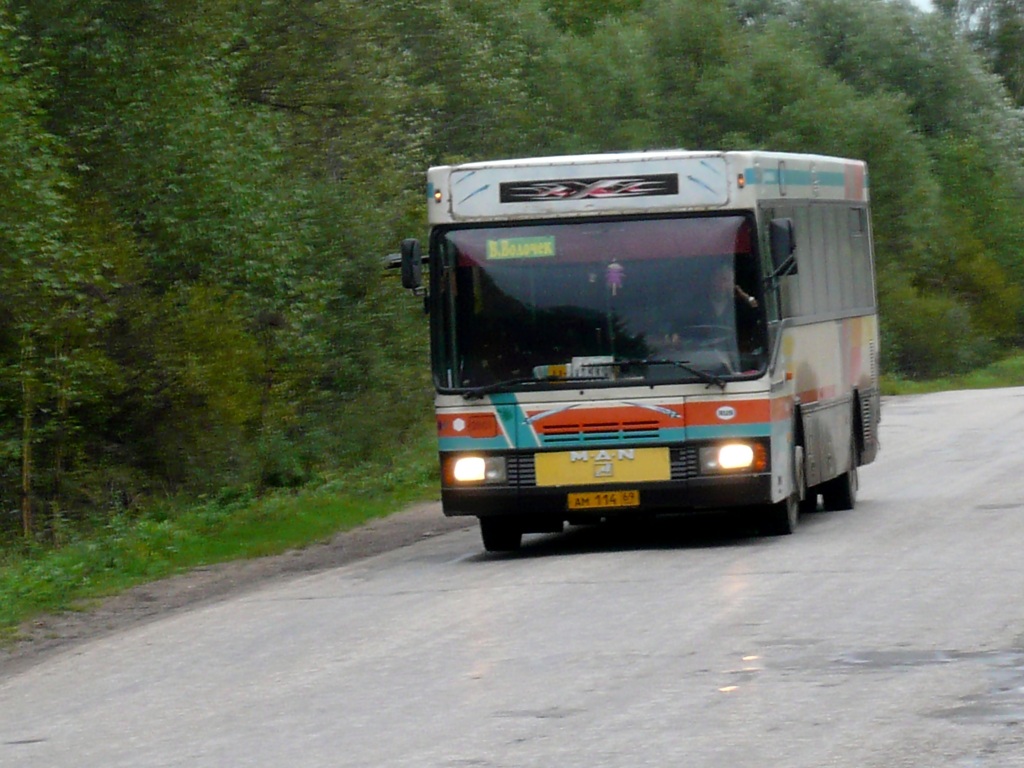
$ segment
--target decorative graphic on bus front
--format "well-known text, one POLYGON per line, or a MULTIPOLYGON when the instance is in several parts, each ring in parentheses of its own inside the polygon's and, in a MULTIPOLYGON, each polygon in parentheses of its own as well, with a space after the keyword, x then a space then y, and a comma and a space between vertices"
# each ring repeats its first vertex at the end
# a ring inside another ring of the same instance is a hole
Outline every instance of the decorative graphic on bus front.
POLYGON ((591 198, 630 197, 678 195, 679 190, 678 175, 673 174, 643 176, 591 178, 542 181, 510 182, 500 184, 500 203, 516 203, 547 200, 575 200, 591 198))

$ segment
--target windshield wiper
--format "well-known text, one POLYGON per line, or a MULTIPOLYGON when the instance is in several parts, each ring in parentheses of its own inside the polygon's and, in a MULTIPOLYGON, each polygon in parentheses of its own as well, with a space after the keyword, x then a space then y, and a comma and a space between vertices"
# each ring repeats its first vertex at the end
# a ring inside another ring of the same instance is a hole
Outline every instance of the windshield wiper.
POLYGON ((714 385, 724 390, 727 383, 721 378, 711 373, 689 365, 686 361, 682 361, 658 358, 651 359, 626 359, 602 364, 618 368, 634 366, 668 365, 677 367, 697 377, 708 385, 714 385))
POLYGON ((509 387, 527 384, 554 383, 567 383, 572 384, 586 382, 606 381, 606 377, 595 376, 560 377, 555 376, 548 376, 544 377, 522 377, 499 381, 490 384, 468 389, 462 392, 463 397, 467 399, 476 399, 488 394, 500 391, 509 387))

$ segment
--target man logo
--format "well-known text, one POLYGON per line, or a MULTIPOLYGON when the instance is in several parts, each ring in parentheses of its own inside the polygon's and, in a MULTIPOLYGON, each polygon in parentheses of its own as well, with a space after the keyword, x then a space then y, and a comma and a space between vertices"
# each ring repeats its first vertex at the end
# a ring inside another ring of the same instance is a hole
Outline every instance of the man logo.
POLYGON ((635 451, 631 449, 620 449, 615 451, 602 450, 594 452, 586 451, 572 451, 569 459, 574 463, 581 462, 592 463, 594 467, 594 478, 607 478, 616 476, 614 471, 616 462, 631 461, 635 460, 635 451))
POLYGON ((571 462, 603 462, 608 463, 618 461, 631 461, 635 460, 635 449, 615 449, 617 450, 581 451, 571 451, 570 456, 571 462))

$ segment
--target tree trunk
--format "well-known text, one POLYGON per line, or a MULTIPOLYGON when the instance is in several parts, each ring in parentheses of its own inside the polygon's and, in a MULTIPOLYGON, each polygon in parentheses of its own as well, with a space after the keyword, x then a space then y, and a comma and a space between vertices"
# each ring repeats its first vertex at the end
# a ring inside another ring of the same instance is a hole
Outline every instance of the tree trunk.
POLYGON ((23 391, 22 446, 22 473, 21 506, 24 538, 31 538, 33 531, 32 487, 33 471, 32 438, 33 424, 32 416, 34 404, 31 380, 27 371, 23 371, 22 387, 23 391))

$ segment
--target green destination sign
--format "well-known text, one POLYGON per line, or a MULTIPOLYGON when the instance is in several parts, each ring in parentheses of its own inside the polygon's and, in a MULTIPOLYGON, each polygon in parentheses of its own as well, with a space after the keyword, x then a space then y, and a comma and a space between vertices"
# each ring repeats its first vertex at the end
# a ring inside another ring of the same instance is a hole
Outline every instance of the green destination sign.
POLYGON ((545 237, 529 237, 487 240, 487 260, 539 258, 554 257, 556 253, 554 236, 545 237))

